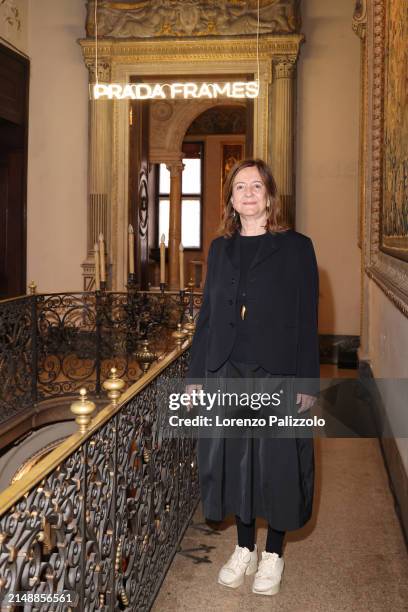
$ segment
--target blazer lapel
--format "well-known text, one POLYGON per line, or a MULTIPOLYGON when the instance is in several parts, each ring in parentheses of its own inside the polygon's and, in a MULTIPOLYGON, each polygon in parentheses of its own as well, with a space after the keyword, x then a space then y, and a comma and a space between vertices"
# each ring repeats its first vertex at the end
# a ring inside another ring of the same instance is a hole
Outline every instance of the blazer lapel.
POLYGON ((263 261, 269 257, 274 253, 280 248, 279 234, 271 234, 269 231, 261 241, 259 247, 249 268, 250 270, 258 265, 263 261))
MULTIPOLYGON (((261 242, 252 262, 249 269, 251 269, 255 267, 274 253, 280 248, 279 234, 271 234, 269 231, 261 242)), ((235 232, 232 237, 227 240, 226 252, 233 266, 238 270, 240 269, 240 253, 238 232, 235 232)))

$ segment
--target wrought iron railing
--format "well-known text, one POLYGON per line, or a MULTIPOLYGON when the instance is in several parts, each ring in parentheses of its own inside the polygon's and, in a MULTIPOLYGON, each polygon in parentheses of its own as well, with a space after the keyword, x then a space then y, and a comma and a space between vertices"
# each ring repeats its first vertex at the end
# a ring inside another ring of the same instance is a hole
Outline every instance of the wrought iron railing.
MULTIPOLYGON (((117 404, 108 405, 94 418, 87 432, 73 434, 17 482, 0 494, 0 597, 3 602, 2 611, 7 609, 4 597, 10 593, 24 592, 30 596, 32 612, 62 611, 71 608, 81 612, 122 610, 143 612, 149 610, 198 500, 198 482, 193 439, 167 439, 163 437, 155 407, 161 384, 170 378, 184 377, 188 358, 187 342, 153 365, 148 372, 125 393, 117 404), (78 598, 76 607, 60 602, 48 603, 45 596, 72 590, 78 598)), ((32 312, 33 300, 21 300, 21 321, 32 312)), ((27 341, 27 350, 23 342, 21 352, 29 355, 33 348, 27 341)), ((85 321, 90 327, 94 324, 86 309, 85 321)), ((44 297, 42 313, 49 308, 44 297)))
POLYGON ((74 395, 85 383, 89 393, 100 396, 102 382, 106 379, 112 365, 117 368, 119 376, 130 385, 140 377, 145 364, 141 363, 146 356, 151 361, 168 350, 170 331, 189 316, 194 319, 199 309, 202 297, 191 290, 186 292, 145 292, 135 291, 123 293, 102 292, 50 294, 37 294, 0 302, 0 424, 29 410, 40 401, 74 395), (139 347, 144 342, 144 351, 139 347))

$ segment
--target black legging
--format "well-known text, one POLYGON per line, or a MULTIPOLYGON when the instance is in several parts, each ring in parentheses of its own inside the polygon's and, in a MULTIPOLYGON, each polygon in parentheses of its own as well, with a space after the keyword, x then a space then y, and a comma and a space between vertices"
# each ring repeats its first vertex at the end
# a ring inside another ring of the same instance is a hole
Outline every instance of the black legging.
MULTIPOLYGON (((255 538, 255 519, 250 523, 243 523, 240 518, 236 514, 236 521, 238 536, 238 545, 241 547, 245 547, 252 551, 254 550, 255 538)), ((265 548, 266 552, 275 553, 282 557, 283 539, 284 541, 285 532, 274 529, 269 525, 268 526, 267 539, 265 548)))

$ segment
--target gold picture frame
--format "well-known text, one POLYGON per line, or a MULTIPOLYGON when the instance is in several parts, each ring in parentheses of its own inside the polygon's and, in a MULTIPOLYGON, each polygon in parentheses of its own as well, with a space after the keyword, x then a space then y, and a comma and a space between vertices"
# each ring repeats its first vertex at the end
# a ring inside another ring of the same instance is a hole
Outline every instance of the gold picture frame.
MULTIPOLYGON (((393 231, 405 228, 404 224, 395 223, 396 198, 392 191, 401 188, 407 197, 407 183, 401 184, 401 170, 400 165, 407 151, 407 142, 403 142, 404 134, 399 134, 397 130, 406 129, 407 118, 401 115, 406 107, 402 101, 401 85, 403 73, 407 68, 407 40, 403 38, 403 32, 408 23, 396 25, 396 21, 406 10, 408 15, 408 3, 404 0, 370 0, 367 4, 367 41, 366 48, 368 72, 367 113, 367 132, 366 136, 367 154, 364 238, 364 266, 367 273, 381 288, 403 314, 408 317, 408 259, 404 242, 408 235, 398 234, 392 236, 393 231), (402 77, 391 85, 395 72, 402 77), (400 62, 405 54, 405 64, 400 62), (390 209, 395 212, 390 215, 390 209)), ((398 193, 398 203, 404 200, 402 195, 398 193)))

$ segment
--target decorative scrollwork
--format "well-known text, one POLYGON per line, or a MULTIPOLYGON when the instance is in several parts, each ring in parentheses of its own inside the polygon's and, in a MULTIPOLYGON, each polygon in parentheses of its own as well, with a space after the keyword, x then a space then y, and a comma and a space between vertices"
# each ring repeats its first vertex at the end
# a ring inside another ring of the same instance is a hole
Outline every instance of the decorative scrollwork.
MULTIPOLYGON (((2 577, 1 600, 7 592, 25 591, 35 594, 47 594, 70 590, 78 592, 82 587, 82 563, 85 543, 82 529, 84 509, 83 487, 85 483, 84 448, 80 448, 25 496, 18 501, 12 509, 0 518, 0 576, 2 577)), ((42 603, 32 607, 32 612, 47 612, 53 610, 65 610, 66 606, 42 603)))
MULTIPOLYGON (((144 612, 150 609, 159 586, 198 500, 198 483, 194 441, 187 439, 164 438, 162 425, 156 407, 167 381, 185 375, 189 353, 184 352, 135 396, 130 399, 76 450, 0 517, 0 598, 10 591, 26 591, 30 593, 54 593, 69 589, 79 594, 79 609, 88 611, 125 609, 144 612)), ((62 606, 41 603, 32 607, 32 612, 43 612, 67 609, 62 606)))
POLYGON ((150 363, 173 347, 172 331, 180 323, 186 322, 188 317, 196 317, 203 297, 192 292, 150 292, 130 291, 126 293, 110 293, 106 292, 69 294, 33 295, 0 303, 0 423, 34 407, 37 402, 56 397, 75 395, 84 385, 90 395, 99 395, 102 391, 102 381, 108 378, 111 368, 115 367, 119 376, 128 384, 135 382, 150 363), (145 346, 147 339, 149 343, 149 357, 145 359, 146 353, 145 346))
POLYGON ((27 297, 5 302, 1 305, 0 319, 0 421, 5 420, 26 409, 32 404, 32 389, 35 376, 34 353, 32 341, 33 319, 33 297, 27 297))

